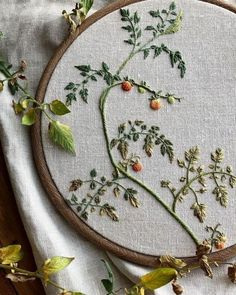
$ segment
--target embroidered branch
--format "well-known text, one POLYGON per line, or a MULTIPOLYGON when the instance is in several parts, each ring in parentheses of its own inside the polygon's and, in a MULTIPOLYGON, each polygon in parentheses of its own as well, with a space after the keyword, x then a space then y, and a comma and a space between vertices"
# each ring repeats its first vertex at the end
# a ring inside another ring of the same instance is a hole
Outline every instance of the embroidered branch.
POLYGON ((194 196, 194 202, 191 207, 195 216, 196 216, 202 224, 205 220, 207 215, 207 205, 200 202, 200 196, 208 191, 207 184, 207 180, 211 180, 215 186, 212 192, 213 195, 215 195, 215 199, 221 206, 226 207, 228 202, 228 193, 227 182, 229 187, 234 188, 236 184, 236 177, 233 173, 232 167, 227 165, 224 169, 221 165, 224 159, 224 154, 223 150, 219 148, 214 151, 211 155, 212 163, 208 165, 207 169, 202 165, 199 164, 200 154, 199 146, 198 148, 197 146, 192 148, 185 152, 185 159, 183 160, 178 159, 177 162, 179 167, 185 171, 184 175, 179 180, 183 185, 177 190, 172 184, 170 180, 161 182, 162 187, 168 188, 173 197, 172 211, 176 212, 176 207, 178 203, 183 202, 186 197, 190 195, 194 196))
POLYGON ((97 177, 97 172, 94 168, 90 173, 91 179, 82 181, 81 179, 77 179, 72 181, 69 189, 70 192, 73 192, 70 198, 67 200, 70 205, 75 206, 77 211, 83 219, 87 220, 90 212, 91 213, 98 211, 101 216, 105 215, 114 221, 118 221, 119 218, 114 207, 108 203, 103 201, 105 194, 109 194, 112 192, 115 197, 119 197, 122 193, 125 201, 129 201, 132 206, 138 208, 140 204, 136 196, 139 193, 133 188, 127 188, 122 185, 121 181, 125 177, 115 178, 110 179, 112 180, 107 180, 104 176, 99 179, 97 177), (89 191, 86 195, 86 197, 78 198, 75 193, 81 186, 87 184, 89 191))

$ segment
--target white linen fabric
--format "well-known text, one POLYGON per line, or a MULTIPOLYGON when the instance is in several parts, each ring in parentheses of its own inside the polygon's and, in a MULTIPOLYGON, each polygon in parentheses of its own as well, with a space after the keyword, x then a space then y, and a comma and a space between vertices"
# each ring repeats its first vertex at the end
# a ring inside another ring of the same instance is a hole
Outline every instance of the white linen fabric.
MULTIPOLYGON (((56 276, 55 280, 66 288, 77 290, 89 295, 96 295, 105 294, 100 282, 106 273, 99 259, 106 257, 105 253, 75 233, 49 202, 40 182, 33 162, 28 129, 20 125, 20 121, 12 111, 11 103, 12 97, 7 89, 0 94, 1 107, 0 114, 0 132, 1 140, 18 207, 29 239, 31 243, 38 267, 47 258, 55 255, 72 256, 77 257, 69 268, 56 276)), ((34 94, 43 69, 56 48, 66 35, 66 30, 59 13, 64 9, 72 9, 69 1, 55 0, 51 1, 45 0, 38 1, 32 0, 19 1, 13 0, 6 1, 0 0, 0 6, 1 16, 0 29, 6 33, 6 38, 1 44, 1 52, 15 65, 20 59, 26 59, 29 65, 28 74, 31 89, 34 94)), ((235 286, 226 279, 223 269, 216 271, 215 280, 205 279, 201 273, 197 276, 191 275, 190 279, 184 279, 183 284, 186 289, 185 294, 235 294, 235 286), (203 280, 199 286, 199 278, 203 280)), ((135 282, 140 275, 148 271, 148 269, 132 264, 109 255, 113 262, 118 267, 114 269, 117 280, 117 288, 131 285, 125 277, 135 282), (117 269, 121 270, 120 274, 117 269)), ((155 293, 162 295, 172 294, 170 286, 166 286, 155 293)), ((100 0, 95 2, 95 9, 105 5, 105 1, 100 0)), ((58 294, 54 289, 48 288, 46 292, 50 295, 58 294)))

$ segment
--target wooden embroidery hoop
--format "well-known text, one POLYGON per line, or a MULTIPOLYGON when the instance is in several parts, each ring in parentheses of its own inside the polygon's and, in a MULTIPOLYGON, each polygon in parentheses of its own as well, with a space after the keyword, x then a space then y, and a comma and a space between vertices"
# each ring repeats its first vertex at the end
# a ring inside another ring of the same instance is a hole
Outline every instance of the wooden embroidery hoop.
MULTIPOLYGON (((95 231, 74 213, 59 192, 57 187, 52 178, 44 154, 41 135, 41 116, 38 116, 38 119, 32 128, 31 137, 34 159, 41 181, 47 193, 49 198, 53 204, 61 214, 77 232, 100 248, 110 252, 123 259, 142 265, 154 267, 159 264, 159 257, 136 252, 123 247, 105 238, 100 234, 95 231)), ((36 94, 36 98, 39 102, 43 102, 44 98, 50 78, 59 61, 76 38, 97 21, 108 14, 125 6, 138 2, 144 1, 146 0, 119 0, 98 11, 86 19, 73 35, 70 35, 59 47, 49 62, 41 78, 36 94)), ((236 244, 223 250, 209 254, 210 260, 219 261, 224 261, 233 257, 236 256, 236 244)), ((219 6, 236 14, 236 7, 219 0, 202 0, 203 2, 207 2, 219 6)), ((193 257, 184 257, 185 261, 190 264, 194 264, 197 263, 197 257, 191 256, 193 257)))

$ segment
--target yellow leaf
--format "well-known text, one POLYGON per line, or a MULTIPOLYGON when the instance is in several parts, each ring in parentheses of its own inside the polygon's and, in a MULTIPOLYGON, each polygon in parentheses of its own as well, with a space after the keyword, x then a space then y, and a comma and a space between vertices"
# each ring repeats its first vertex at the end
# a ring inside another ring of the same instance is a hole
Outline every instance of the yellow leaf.
POLYGON ((50 259, 46 260, 43 265, 41 269, 42 272, 46 283, 49 277, 49 276, 62 270, 68 266, 74 259, 74 258, 63 257, 59 256, 55 256, 50 259))
POLYGON ((159 268, 152 271, 150 272, 140 278, 140 281, 143 287, 146 289, 154 290, 159 288, 167 284, 174 279, 175 279, 178 273, 177 272, 174 268, 159 268))
POLYGON ((21 250, 21 245, 8 245, 10 246, 0 248, 0 263, 3 264, 8 264, 15 263, 21 260, 23 256, 23 252, 21 250))
POLYGON ((183 11, 180 11, 177 16, 174 22, 175 23, 173 23, 165 30, 163 34, 171 34, 175 33, 180 30, 182 22, 183 16, 183 11))

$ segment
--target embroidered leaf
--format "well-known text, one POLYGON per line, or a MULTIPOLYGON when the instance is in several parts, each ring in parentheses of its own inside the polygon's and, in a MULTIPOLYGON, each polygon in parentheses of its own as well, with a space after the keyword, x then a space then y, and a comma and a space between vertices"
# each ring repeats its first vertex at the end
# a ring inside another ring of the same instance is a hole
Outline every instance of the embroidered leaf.
POLYGON ((94 178, 97 176, 97 172, 96 169, 92 169, 94 170, 91 170, 90 175, 93 179, 94 178))
POLYGON ((79 188, 83 185, 83 181, 79 179, 78 179, 71 181, 71 184, 69 190, 70 191, 75 191, 79 189, 77 188, 79 188))
POLYGON ((81 97, 83 101, 87 103, 88 101, 88 89, 84 87, 79 91, 79 94, 81 97))
POLYGON ((3 264, 7 265, 8 264, 15 263, 19 261, 23 258, 23 253, 20 245, 11 245, 4 247, 0 248, 0 263, 3 264))
POLYGON ((66 125, 61 123, 58 121, 51 121, 49 124, 49 136, 52 141, 56 144, 62 147, 65 151, 73 153, 75 153, 75 146, 72 132, 69 126, 66 125))
POLYGON ((221 206, 226 207, 227 207, 228 201, 228 192, 226 186, 222 185, 215 187, 214 191, 213 189, 213 194, 217 195, 216 196, 216 200, 220 202, 221 206))
POLYGON ((113 190, 114 195, 117 197, 119 197, 120 193, 120 190, 118 186, 116 186, 113 190))
POLYGON ((175 33, 180 30, 182 23, 183 13, 184 12, 180 11, 177 16, 173 23, 165 30, 163 34, 171 34, 175 33))
POLYGON ((112 139, 112 141, 110 143, 110 147, 111 149, 115 147, 118 143, 120 141, 117 139, 112 139))
POLYGON ((201 223, 203 223, 206 217, 206 210, 207 206, 204 204, 200 204, 196 202, 191 206, 191 209, 193 209, 194 215, 195 216, 198 218, 201 223))
POLYGON ((211 154, 211 158, 213 162, 217 163, 221 163, 224 159, 224 151, 222 149, 218 148, 215 152, 211 154))
POLYGON ((153 144, 152 140, 147 140, 144 145, 143 148, 145 151, 148 157, 151 157, 153 153, 154 143, 153 144))
POLYGON ((159 288, 167 284, 177 277, 177 271, 173 268, 159 268, 153 271, 152 271, 145 275, 140 278, 140 281, 142 285, 145 289, 154 290, 159 288))
POLYGON ((21 124, 22 123, 24 125, 29 126, 33 125, 36 121, 36 113, 35 109, 32 108, 27 111, 25 113, 22 118, 21 124))
POLYGON ((68 113, 70 113, 70 111, 66 105, 62 102, 59 100, 56 100, 52 101, 49 105, 51 112, 57 115, 64 115, 68 113))
POLYGON ((135 195, 138 193, 137 191, 132 188, 127 188, 125 192, 124 197, 125 200, 129 200, 130 204, 134 207, 138 208, 140 205, 139 201, 138 200, 135 195))
POLYGON ((66 95, 66 105, 68 105, 68 106, 72 104, 72 101, 76 101, 77 99, 77 98, 74 92, 72 92, 66 95))
POLYGON ((127 141, 123 140, 121 140, 118 145, 117 148, 119 151, 121 155, 124 160, 127 158, 128 154, 128 149, 129 145, 128 145, 127 141))

